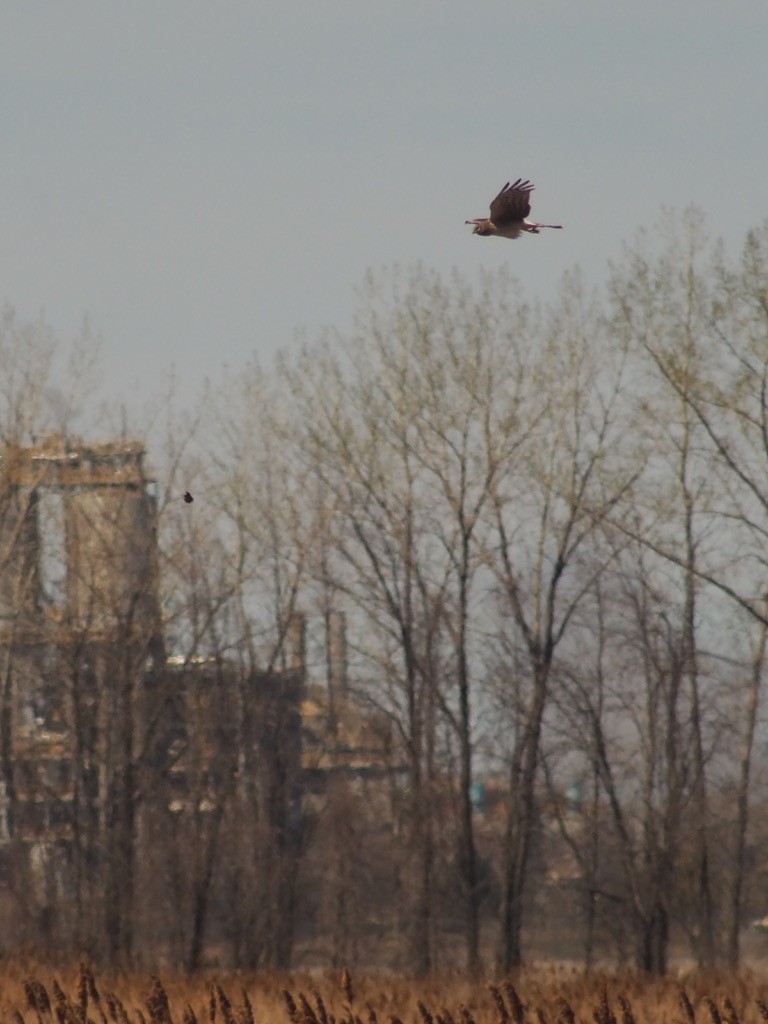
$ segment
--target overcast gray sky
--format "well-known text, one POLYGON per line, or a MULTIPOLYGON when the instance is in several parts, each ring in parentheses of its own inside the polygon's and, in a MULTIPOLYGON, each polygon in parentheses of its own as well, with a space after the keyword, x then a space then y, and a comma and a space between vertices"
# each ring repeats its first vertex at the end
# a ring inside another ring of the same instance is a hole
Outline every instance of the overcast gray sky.
POLYGON ((355 288, 368 268, 416 263, 473 276, 478 268, 508 264, 529 294, 545 297, 576 263, 596 285, 640 225, 654 226, 664 205, 680 209, 693 201, 706 209, 710 231, 735 246, 768 212, 768 2, 544 0, 486 2, 323 0, 315 3, 177 0, 26 0, 3 4, 0 40, 2 156, 0 298, 29 320, 41 312, 62 338, 75 334, 86 315, 103 340, 106 391, 142 397, 157 391, 158 375, 175 365, 187 394, 224 364, 237 368, 255 352, 266 359, 304 330, 311 339, 326 325, 346 325, 355 306, 355 288), (565 224, 565 231, 510 241, 473 237, 464 219, 483 215, 500 185, 520 175, 535 181, 533 217, 565 224))

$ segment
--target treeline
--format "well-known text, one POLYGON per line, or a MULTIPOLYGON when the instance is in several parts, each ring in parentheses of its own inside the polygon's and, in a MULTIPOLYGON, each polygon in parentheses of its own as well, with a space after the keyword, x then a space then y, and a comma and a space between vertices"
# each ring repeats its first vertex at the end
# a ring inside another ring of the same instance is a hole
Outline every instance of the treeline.
MULTIPOLYGON (((282 910, 292 920, 283 960, 311 949, 340 963, 381 957, 420 973, 458 959, 472 968, 495 960, 505 971, 520 964, 542 936, 567 930, 585 963, 610 954, 663 973, 673 944, 703 965, 738 964, 745 923, 767 910, 761 808, 765 799, 763 684, 768 613, 768 223, 751 233, 735 258, 704 240, 697 211, 688 211, 663 237, 640 238, 627 248, 600 294, 590 294, 576 272, 545 305, 529 304, 520 283, 501 271, 473 284, 423 269, 367 278, 355 329, 307 345, 267 370, 255 364, 225 375, 193 413, 169 420, 159 497, 160 582, 166 647, 185 662, 237 665, 242 677, 285 668, 291 621, 307 616, 310 681, 326 680, 329 623, 342 611, 347 625, 346 699, 388 726, 394 771, 375 802, 361 797, 353 779, 339 776, 307 806, 282 910), (495 794, 493 816, 477 813, 477 781, 495 794)), ((0 347, 5 377, 2 412, 6 444, 51 429, 69 430, 77 392, 49 404, 44 366, 15 321, 7 316, 0 347)), ((252 827, 227 818, 223 799, 220 831, 201 862, 206 899, 244 906, 266 898, 270 878, 229 870, 259 844, 252 827), (233 900, 233 878, 249 879, 233 900)), ((154 889, 150 914, 135 883, 130 912, 139 921, 191 913, 181 859, 173 888, 154 889)), ((152 928, 136 926, 132 955, 151 959, 152 928)), ((238 947, 245 950, 264 941, 253 913, 238 947)), ((191 838, 209 836, 212 819, 197 805, 191 838)), ((225 940, 226 929, 208 909, 208 946, 225 940)), ((170 853, 159 837, 153 863, 170 853)), ((174 855, 201 856, 194 844, 174 855)))

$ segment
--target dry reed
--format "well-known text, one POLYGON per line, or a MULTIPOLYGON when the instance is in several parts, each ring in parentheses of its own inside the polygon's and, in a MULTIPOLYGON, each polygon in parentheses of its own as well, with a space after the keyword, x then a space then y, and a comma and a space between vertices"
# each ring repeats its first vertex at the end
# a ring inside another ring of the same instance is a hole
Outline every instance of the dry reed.
POLYGON ((746 974, 692 974, 682 979, 654 979, 638 974, 586 977, 573 969, 528 969, 483 985, 460 973, 417 980, 400 977, 354 976, 345 968, 340 974, 283 976, 269 972, 248 975, 140 977, 123 973, 96 973, 85 961, 55 973, 42 965, 25 960, 0 963, 0 1024, 323 1024, 768 1024, 768 979, 746 974))

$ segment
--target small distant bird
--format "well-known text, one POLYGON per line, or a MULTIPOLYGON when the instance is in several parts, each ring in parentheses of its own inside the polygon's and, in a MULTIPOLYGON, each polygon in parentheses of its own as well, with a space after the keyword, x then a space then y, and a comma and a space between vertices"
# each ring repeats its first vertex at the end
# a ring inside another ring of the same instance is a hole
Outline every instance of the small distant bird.
POLYGON ((483 236, 497 236, 512 239, 518 238, 522 232, 537 234, 540 228, 562 229, 562 225, 542 224, 525 220, 530 212, 530 194, 535 188, 528 180, 519 179, 513 183, 505 185, 490 205, 490 218, 480 218, 465 221, 465 223, 474 225, 473 233, 483 236))
POLYGON ((190 492, 186 491, 183 496, 183 499, 185 503, 192 503, 194 499, 190 492))

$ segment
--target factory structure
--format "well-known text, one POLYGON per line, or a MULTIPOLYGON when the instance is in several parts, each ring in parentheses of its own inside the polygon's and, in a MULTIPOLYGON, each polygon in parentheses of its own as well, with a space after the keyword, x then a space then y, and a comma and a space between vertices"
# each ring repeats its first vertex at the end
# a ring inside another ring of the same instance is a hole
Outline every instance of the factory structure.
MULTIPOLYGON (((89 744, 109 717, 113 734, 118 730, 126 694, 119 679, 141 667, 148 675, 157 674, 165 658, 158 607, 154 498, 143 469, 144 448, 138 443, 126 442, 93 446, 73 445, 58 437, 30 447, 7 447, 0 452, 0 657, 3 672, 2 715, 3 780, 5 789, 4 831, 24 841, 67 839, 74 830, 71 808, 77 781, 82 789, 102 785, 89 744), (60 579, 45 579, 48 565, 60 570, 60 579), (71 759, 80 754, 82 778, 78 779, 71 759), (78 717, 78 736, 72 738, 72 708, 78 717)), ((124 743, 125 738, 111 735, 109 745, 124 743)))
POLYGON ((168 901, 190 910, 177 938, 189 966, 200 962, 218 865, 227 867, 222 887, 228 893, 257 869, 264 896, 229 942, 251 942, 255 933, 268 936, 261 948, 237 958, 242 962, 281 964, 290 956, 290 904, 305 801, 318 801, 330 776, 357 777, 363 787, 386 773, 387 735, 366 723, 351 724, 345 702, 344 621, 340 614, 329 615, 329 676, 336 684, 321 691, 307 685, 304 620, 297 614, 286 624, 285 656, 278 671, 246 670, 221 658, 183 657, 167 650, 160 603, 155 484, 146 474, 144 445, 130 439, 91 445, 56 435, 33 445, 0 447, 0 941, 4 921, 17 928, 22 916, 31 942, 50 932, 56 941, 103 948, 116 958, 137 945, 136 891, 152 894, 143 927, 158 930, 168 901), (246 856, 240 864, 235 848, 249 832, 246 856))

